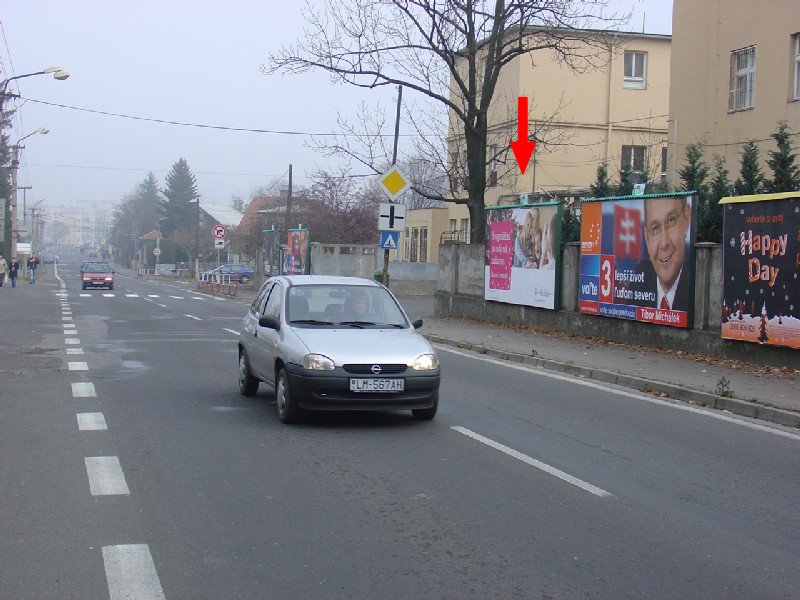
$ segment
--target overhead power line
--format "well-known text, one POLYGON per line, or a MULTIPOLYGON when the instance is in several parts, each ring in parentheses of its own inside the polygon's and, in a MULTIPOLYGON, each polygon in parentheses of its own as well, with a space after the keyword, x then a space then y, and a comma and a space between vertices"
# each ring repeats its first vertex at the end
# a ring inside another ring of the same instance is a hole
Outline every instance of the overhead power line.
MULTIPOLYGON (((357 134, 349 134, 330 132, 317 132, 286 130, 260 129, 193 123, 138 116, 73 106, 28 98, 20 97, 20 99, 38 104, 101 115, 155 123, 215 130, 280 135, 303 136, 336 137, 362 137, 357 134)), ((377 134, 370 137, 394 137, 394 134, 377 134)), ((401 137, 412 137, 412 134, 401 135, 401 137)))

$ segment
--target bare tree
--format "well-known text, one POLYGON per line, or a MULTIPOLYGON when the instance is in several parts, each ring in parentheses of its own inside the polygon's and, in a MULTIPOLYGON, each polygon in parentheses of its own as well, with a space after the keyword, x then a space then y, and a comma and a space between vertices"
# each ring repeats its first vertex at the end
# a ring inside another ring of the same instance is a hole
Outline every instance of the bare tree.
MULTIPOLYGON (((468 205, 471 223, 471 240, 485 241, 485 205, 486 175, 489 107, 495 97, 501 69, 519 57, 540 51, 552 52, 569 67, 579 70, 588 68, 597 57, 591 50, 593 45, 600 51, 606 44, 601 35, 587 38, 583 29, 607 20, 604 11, 607 0, 588 2, 575 0, 355 0, 348 2, 327 0, 324 9, 308 4, 304 11, 307 27, 301 40, 273 55, 262 69, 266 74, 278 71, 297 73, 313 69, 326 70, 336 80, 364 88, 401 85, 444 106, 450 114, 450 138, 464 141, 464 185, 457 195, 429 195, 434 199, 468 205)), ((380 145, 377 140, 371 147, 375 152, 380 145)))

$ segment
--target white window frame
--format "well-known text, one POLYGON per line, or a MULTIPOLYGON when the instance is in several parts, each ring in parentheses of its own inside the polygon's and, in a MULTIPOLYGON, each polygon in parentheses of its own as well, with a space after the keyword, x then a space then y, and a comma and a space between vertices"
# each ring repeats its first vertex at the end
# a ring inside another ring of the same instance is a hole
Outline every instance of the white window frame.
POLYGON ((755 104, 756 72, 756 46, 753 45, 731 52, 730 57, 730 77, 729 112, 735 112, 754 108, 755 104))
POLYGON ((498 183, 498 168, 499 160, 498 153, 499 149, 497 145, 488 145, 490 161, 488 183, 487 181, 489 187, 495 187, 498 183))
POLYGON ((646 89, 646 85, 648 60, 648 53, 644 51, 628 50, 624 52, 623 64, 624 78, 623 87, 630 89, 646 89), (641 76, 636 76, 636 71, 637 57, 641 57, 641 76), (629 73, 627 67, 629 55, 631 58, 631 70, 629 73))
POLYGON ((793 99, 796 100, 800 100, 800 32, 794 35, 795 44, 794 45, 794 81, 793 92, 794 90, 793 99))

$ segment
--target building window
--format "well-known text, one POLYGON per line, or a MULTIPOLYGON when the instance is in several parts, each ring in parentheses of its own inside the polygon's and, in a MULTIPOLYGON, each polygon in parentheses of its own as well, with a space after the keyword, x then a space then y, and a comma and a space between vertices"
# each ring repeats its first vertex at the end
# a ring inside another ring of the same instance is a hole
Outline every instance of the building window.
POLYGON ((498 179, 498 145, 489 145, 489 161, 488 186, 496 186, 498 179))
POLYGON ((412 232, 410 248, 410 262, 417 262, 417 255, 419 235, 419 228, 412 228, 412 232))
POLYGON ((800 100, 800 33, 794 34, 794 93, 793 98, 796 100, 800 100))
POLYGON ((469 219, 464 217, 461 221, 461 228, 463 239, 466 243, 469 243, 469 237, 470 232, 469 225, 469 219))
POLYGON ((624 54, 624 80, 623 87, 635 89, 646 89, 646 73, 647 53, 638 51, 626 51, 624 54))
POLYGON ((457 219, 450 219, 449 224, 450 222, 450 227, 449 229, 452 233, 453 232, 457 230, 457 219))
POLYGON ((646 146, 622 146, 622 153, 621 168, 628 167, 633 173, 643 173, 645 169, 645 156, 646 146))
POLYGON ((754 108, 755 88, 756 50, 755 45, 731 53, 731 87, 729 97, 729 112, 754 108))
POLYGON ((419 262, 427 262, 428 251, 428 231, 427 227, 420 227, 419 250, 419 262))

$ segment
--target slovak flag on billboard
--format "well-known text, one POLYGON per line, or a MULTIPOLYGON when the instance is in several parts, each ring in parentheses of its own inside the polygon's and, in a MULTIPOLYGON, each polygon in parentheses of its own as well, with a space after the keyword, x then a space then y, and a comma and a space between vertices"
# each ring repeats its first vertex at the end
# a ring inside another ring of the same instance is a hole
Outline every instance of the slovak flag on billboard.
POLYGON ((641 226, 641 214, 638 208, 628 208, 621 206, 614 206, 614 230, 615 234, 614 243, 614 252, 616 259, 622 259, 626 258, 639 260, 641 256, 642 233, 641 226))

